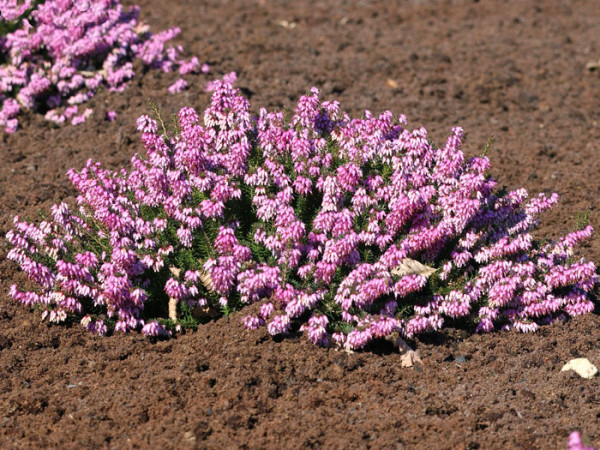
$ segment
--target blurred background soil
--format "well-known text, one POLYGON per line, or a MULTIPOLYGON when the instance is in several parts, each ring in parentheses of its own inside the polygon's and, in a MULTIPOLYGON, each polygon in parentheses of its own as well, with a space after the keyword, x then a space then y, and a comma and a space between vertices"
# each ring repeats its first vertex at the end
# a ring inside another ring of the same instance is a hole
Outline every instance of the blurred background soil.
MULTIPOLYGON (((600 367, 600 317, 593 315, 550 326, 533 335, 504 332, 475 337, 454 329, 413 341, 425 365, 408 369, 400 367, 400 355, 386 345, 354 353, 318 348, 298 336, 275 342, 265 331, 246 332, 237 313, 169 341, 154 342, 138 335, 93 336, 79 329, 42 324, 40 314, 14 304, 7 294, 9 286, 25 279, 8 260, 4 243, 0 248, 0 448, 81 447, 118 448, 566 448, 569 432, 580 429, 588 443, 600 446, 600 378, 585 380, 559 369, 571 358, 586 357, 600 367)), ((490 135, 495 139, 489 155, 494 176, 501 186, 527 188, 531 194, 555 191, 562 197, 558 206, 544 216, 537 236, 556 237, 575 228, 577 214, 588 210, 590 224, 600 229, 600 70, 586 70, 587 63, 600 61, 600 2, 594 0, 431 1, 245 1, 141 0, 141 16, 155 32, 176 24, 183 30, 178 40, 188 54, 210 64, 213 79, 234 70, 238 75, 237 86, 250 98, 253 109, 294 109, 298 97, 316 85, 325 99, 337 99, 351 115, 387 110, 407 116, 410 128, 424 126, 435 143, 442 146, 452 127, 460 124, 466 132, 465 152, 471 156, 481 153, 490 135)), ((150 111, 148 100, 154 101, 169 115, 188 105, 202 112, 209 102, 204 76, 191 77, 190 89, 174 96, 165 91, 178 75, 152 72, 139 73, 124 94, 100 93, 92 102, 95 113, 83 126, 54 128, 35 114, 23 115, 22 129, 13 135, 0 134, 0 235, 10 230, 14 214, 32 219, 55 203, 75 195, 64 173, 92 158, 111 168, 126 166, 133 153, 144 151, 135 130, 135 118, 150 111), (119 115, 114 123, 104 120, 106 111, 114 109, 119 115)), ((581 255, 600 263, 600 233, 579 250, 581 255)))

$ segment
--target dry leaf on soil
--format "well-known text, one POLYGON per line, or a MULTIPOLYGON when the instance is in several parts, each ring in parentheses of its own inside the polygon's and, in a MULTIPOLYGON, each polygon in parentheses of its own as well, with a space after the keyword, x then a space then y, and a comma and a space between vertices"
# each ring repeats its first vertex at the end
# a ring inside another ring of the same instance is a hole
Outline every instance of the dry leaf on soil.
POLYGON ((561 372, 571 370, 575 371, 577 374, 583 378, 590 379, 596 375, 598 371, 596 367, 586 358, 577 358, 572 360, 565 364, 561 370, 561 372))
POLYGON ((427 266, 415 260, 414 260, 405 257, 397 267, 391 270, 391 274, 397 276, 402 276, 415 274, 424 276, 427 278, 437 271, 437 269, 427 266))
POLYGON ((423 364, 423 363, 417 351, 413 350, 399 335, 398 333, 393 333, 385 338, 394 343, 394 346, 398 348, 401 355, 401 367, 411 367, 417 364, 423 364))

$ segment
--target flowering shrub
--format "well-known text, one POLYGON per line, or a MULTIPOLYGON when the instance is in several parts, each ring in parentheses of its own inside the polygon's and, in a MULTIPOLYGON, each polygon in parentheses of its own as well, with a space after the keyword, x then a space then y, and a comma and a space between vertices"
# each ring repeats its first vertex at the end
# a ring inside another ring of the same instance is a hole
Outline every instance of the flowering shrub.
MULTIPOLYGON (((85 121, 93 110, 87 109, 80 114, 77 106, 90 100, 101 86, 105 85, 112 91, 122 91, 134 75, 133 60, 140 59, 146 67, 158 68, 168 72, 177 68, 182 75, 200 70, 198 59, 180 60, 181 46, 164 48, 181 30, 175 27, 154 35, 148 32, 148 27, 138 22, 139 7, 135 6, 126 11, 118 0, 27 0, 20 4, 15 0, 0 0, 0 124, 9 133, 16 131, 18 124, 17 116, 21 110, 35 110, 45 114, 45 118, 60 125, 69 119, 73 125, 85 121)), ((186 80, 180 79, 169 90, 172 94, 186 88, 186 80)), ((208 66, 204 65, 201 70, 208 71, 208 66)))
POLYGON ((286 334, 296 326, 315 344, 337 343, 354 350, 373 340, 395 334, 409 337, 441 328, 446 323, 462 323, 484 333, 500 328, 529 332, 560 317, 589 313, 595 305, 586 296, 597 281, 594 263, 573 259, 573 247, 593 232, 589 225, 555 242, 537 242, 529 232, 537 226, 539 214, 557 202, 557 195, 542 194, 527 201, 526 190, 500 191, 488 173, 489 162, 485 155, 467 160, 460 149, 462 129, 455 128, 444 147, 436 149, 428 142, 425 129, 406 130, 404 115, 395 120, 390 112, 353 120, 334 102, 320 102, 316 88, 300 99, 295 113, 288 122, 283 113, 260 110, 258 117, 251 118, 248 101, 227 81, 215 81, 211 105, 204 113, 203 124, 194 110, 183 107, 171 129, 145 115, 137 123, 148 157, 133 157, 131 170, 110 171, 91 161, 80 173, 72 169, 68 174, 79 192, 77 210, 62 204, 53 207, 51 218, 37 225, 15 219, 15 228, 6 235, 13 246, 7 257, 17 262, 38 288, 27 292, 13 285, 10 295, 26 305, 40 305, 52 322, 83 316, 82 324, 97 333, 135 329, 154 336, 193 322, 192 308, 225 312, 258 302, 258 315, 243 318, 248 329, 265 326, 272 335, 286 334), (148 320, 167 316, 169 298, 177 303, 176 322, 148 320))

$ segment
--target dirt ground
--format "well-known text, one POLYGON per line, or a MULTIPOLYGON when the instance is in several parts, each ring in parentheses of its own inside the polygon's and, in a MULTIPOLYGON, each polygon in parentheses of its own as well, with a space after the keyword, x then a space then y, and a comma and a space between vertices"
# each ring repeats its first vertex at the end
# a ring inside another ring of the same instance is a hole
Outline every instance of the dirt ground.
MULTIPOLYGON (((8 286, 25 278, 6 257, 5 245, 0 245, 0 448, 80 447, 117 448, 566 448, 569 432, 580 429, 588 443, 600 446, 600 378, 585 380, 560 368, 570 359, 584 356, 600 367, 600 316, 592 315, 545 327, 533 336, 510 331, 475 337, 453 329, 413 342, 425 363, 421 367, 402 369, 399 354, 386 346, 352 354, 316 347, 299 337, 276 342, 265 331, 245 332, 237 314, 168 341, 152 342, 140 335, 93 336, 84 331, 41 323, 40 314, 17 305, 7 296, 8 286)), ((426 1, 246 1, 142 0, 142 17, 156 31, 175 24, 183 30, 179 41, 188 53, 211 65, 213 77, 236 70, 239 86, 250 97, 253 108, 294 108, 295 100, 312 86, 320 87, 323 97, 338 99, 351 114, 389 109, 407 115, 411 127, 425 126, 436 143, 443 143, 452 126, 461 125, 466 131, 465 153, 480 154, 490 134, 495 137, 490 156, 494 178, 510 188, 525 187, 532 193, 556 190, 561 196, 560 205, 543 217, 539 235, 555 237, 574 228, 576 214, 590 210, 590 223, 599 230, 580 254, 600 263, 600 70, 588 71, 585 64, 600 60, 600 4, 599 0, 426 1)), ((149 72, 139 74, 124 94, 101 93, 93 101, 95 115, 82 126, 53 129, 38 116, 23 116, 23 129, 11 136, 0 134, 0 236, 10 229, 14 214, 29 217, 74 194, 64 173, 93 157, 111 168, 127 164, 132 154, 144 150, 135 131, 135 118, 149 111, 148 98, 157 102, 167 114, 189 105, 202 111, 210 98, 203 91, 206 77, 193 77, 189 90, 173 96, 165 92, 177 75, 149 72), (103 120, 109 108, 120 114, 113 124, 103 120)))

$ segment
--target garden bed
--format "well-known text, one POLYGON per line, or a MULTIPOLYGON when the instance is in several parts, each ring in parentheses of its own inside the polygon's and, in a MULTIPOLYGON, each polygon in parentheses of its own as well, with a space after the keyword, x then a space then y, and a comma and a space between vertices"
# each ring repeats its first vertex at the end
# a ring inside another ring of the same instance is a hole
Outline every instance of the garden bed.
MULTIPOLYGON (((559 370, 570 358, 587 357, 597 366, 600 362, 597 334, 600 320, 596 314, 545 327, 535 334, 501 332, 480 336, 453 329, 418 339, 415 344, 425 365, 401 369, 400 356, 392 347, 378 346, 354 353, 318 348, 301 338, 275 340, 264 331, 246 331, 241 322, 243 311, 167 341, 152 342, 140 335, 94 336, 80 329, 49 325, 8 297, 8 286, 25 278, 1 249, 0 264, 0 367, 6 368, 0 383, 0 443, 19 446, 194 447, 375 447, 478 448, 523 447, 565 448, 569 432, 578 429, 598 447, 599 379, 586 380, 559 370)), ((322 99, 337 99, 348 112, 358 116, 365 108, 377 113, 387 109, 407 115, 410 127, 426 126, 437 145, 443 143, 453 125, 466 129, 465 154, 479 155, 491 134, 495 140, 488 154, 496 181, 511 188, 526 187, 531 194, 556 191, 562 196, 559 205, 543 216, 538 237, 556 237, 575 228, 577 214, 589 210, 589 223, 598 228, 600 194, 598 184, 600 141, 599 73, 586 69, 586 64, 600 59, 597 19, 600 7, 594 0, 564 7, 559 1, 498 3, 416 1, 401 9, 384 2, 332 3, 206 2, 190 2, 140 2, 142 19, 158 30, 177 25, 183 30, 178 39, 187 53, 209 63, 214 77, 236 70, 239 86, 253 105, 294 110, 296 100, 312 86, 320 87, 322 99)), ((18 133, 0 136, 0 235, 11 229, 14 214, 30 217, 75 194, 64 172, 93 158, 113 169, 127 164, 133 153, 144 151, 134 127, 137 116, 149 112, 148 98, 170 115, 186 105, 202 111, 209 102, 204 76, 182 93, 170 96, 165 89, 177 79, 173 74, 141 71, 122 94, 102 92, 92 100, 94 113, 84 125, 55 128, 34 113, 22 115, 18 133), (109 109, 118 112, 114 123, 104 119, 109 109)), ((600 261, 600 240, 596 233, 578 251, 592 261, 600 261)))

